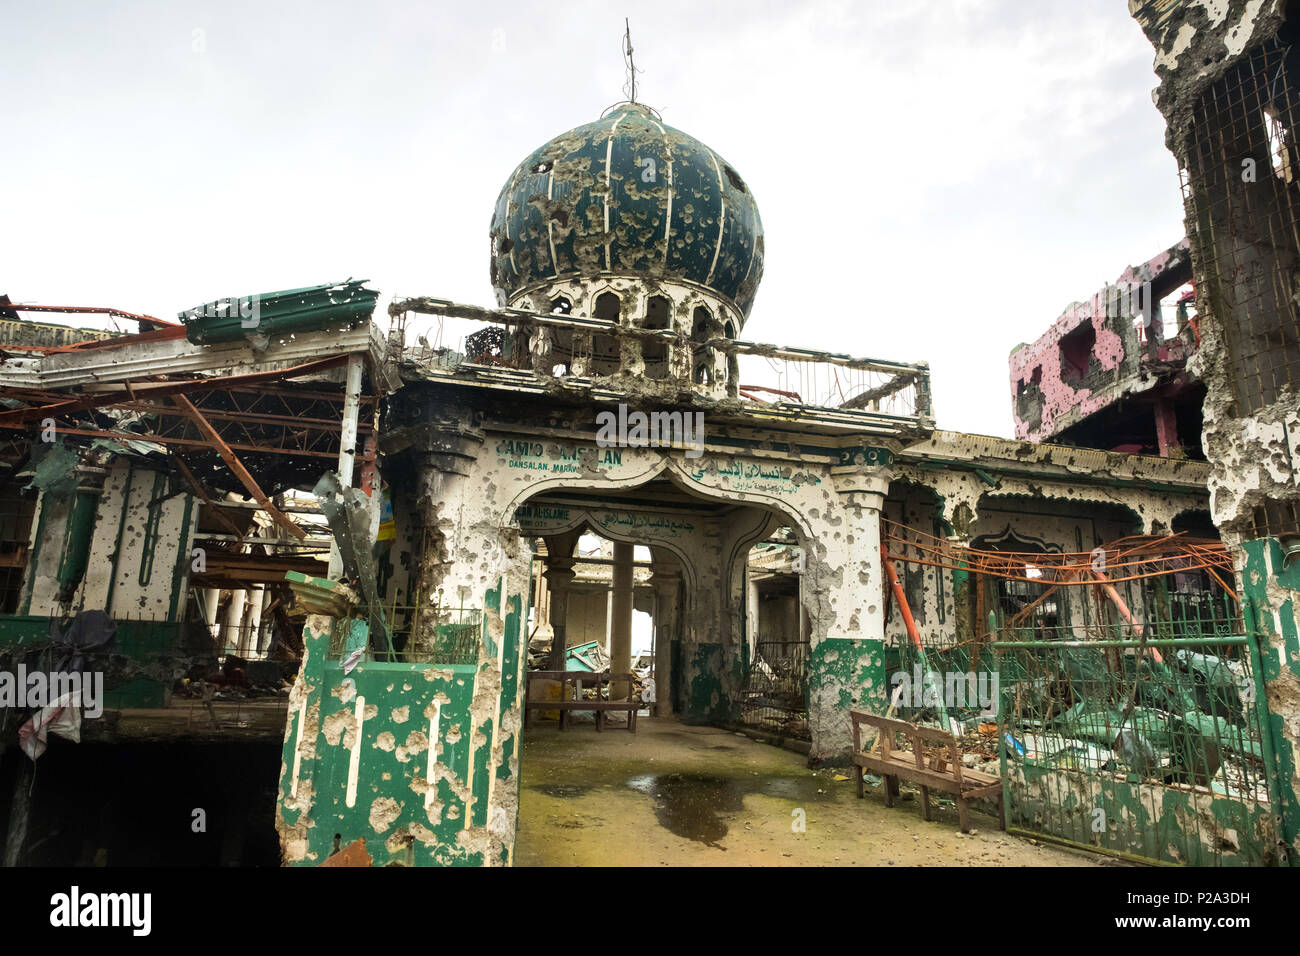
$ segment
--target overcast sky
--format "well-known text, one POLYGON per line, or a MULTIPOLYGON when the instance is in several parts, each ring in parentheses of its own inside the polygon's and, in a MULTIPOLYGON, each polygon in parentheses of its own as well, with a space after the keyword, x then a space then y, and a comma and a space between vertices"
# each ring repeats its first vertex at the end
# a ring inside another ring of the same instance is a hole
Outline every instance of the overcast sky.
POLYGON ((766 235, 766 273, 744 338, 931 364, 939 426, 1002 436, 1012 432, 1006 356, 1018 342, 1036 339, 1066 307, 1183 236, 1176 164, 1164 146, 1164 123, 1151 101, 1153 52, 1121 0, 862 0, 847 2, 474 3, 304 2, 28 3, 0 0, 0 109, 6 146, 0 156, 0 290, 19 302, 110 306, 167 317, 203 301, 358 277, 390 296, 428 295, 490 306, 488 226, 495 197, 514 167, 531 150, 623 98, 622 17, 631 17, 641 100, 657 108, 666 122, 705 141, 739 171, 758 200, 766 235))

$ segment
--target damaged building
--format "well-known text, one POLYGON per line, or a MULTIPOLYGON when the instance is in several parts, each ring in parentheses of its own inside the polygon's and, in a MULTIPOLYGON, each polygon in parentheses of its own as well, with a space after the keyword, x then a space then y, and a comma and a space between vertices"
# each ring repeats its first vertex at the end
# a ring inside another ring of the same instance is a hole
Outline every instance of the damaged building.
MULTIPOLYGON (((5 711, 0 766, 7 826, 6 863, 129 861, 119 830, 144 846, 172 839, 71 786, 80 762, 129 750, 143 777, 161 779, 178 754, 216 753, 246 769, 211 816, 215 863, 509 866, 515 858, 525 740, 549 719, 594 712, 596 729, 648 720, 723 727, 802 749, 811 763, 846 766, 860 750, 853 710, 951 733, 964 767, 998 781, 1002 800, 988 804, 1008 830, 1143 861, 1244 865, 1287 863, 1294 852, 1295 625, 1290 596, 1296 487, 1281 450, 1297 430, 1291 382, 1272 364, 1266 389, 1232 394, 1235 290, 1224 288, 1204 243, 1226 243, 1215 216, 1245 223, 1224 197, 1188 218, 1189 238, 1128 271, 1011 355, 1012 440, 937 429, 927 364, 751 342, 744 333, 763 276, 765 244, 756 198, 738 168, 640 102, 626 102, 528 153, 503 185, 490 220, 491 308, 424 296, 394 299, 377 314, 378 293, 354 281, 203 305, 169 321, 119 312, 138 332, 89 336, 36 330, 30 307, 6 303, 0 375, 5 527, 0 647, 8 666, 106 673, 103 714, 92 717, 68 701, 5 711), (63 768, 32 787, 32 764, 63 768)), ((1155 37, 1207 28, 1158 2, 1144 25, 1155 37)), ((1289 165, 1261 157, 1261 171, 1289 190, 1289 165)))

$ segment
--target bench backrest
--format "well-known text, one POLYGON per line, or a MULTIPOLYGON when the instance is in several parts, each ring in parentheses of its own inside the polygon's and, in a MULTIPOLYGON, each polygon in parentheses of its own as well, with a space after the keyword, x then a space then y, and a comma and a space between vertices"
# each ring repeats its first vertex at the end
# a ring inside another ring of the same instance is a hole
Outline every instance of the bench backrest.
POLYGON ((908 740, 918 768, 938 770, 953 774, 960 784, 962 777, 961 757, 954 734, 939 728, 922 726, 899 720, 852 709, 850 713, 853 727, 853 746, 855 752, 862 752, 861 727, 865 725, 878 729, 881 754, 886 760, 895 749, 894 742, 896 734, 903 734, 908 740), (925 749, 927 744, 933 747, 943 748, 947 755, 938 757, 927 766, 925 759, 925 749), (938 764, 939 759, 949 766, 938 764))
MULTIPOLYGON (((625 682, 631 686, 637 675, 628 673, 540 670, 527 672, 527 680, 530 685, 534 679, 555 681, 568 685, 591 687, 597 690, 598 699, 606 699, 609 691, 609 684, 616 682, 625 682)), ((568 698, 567 694, 562 693, 562 697, 568 698)), ((527 696, 531 699, 531 692, 527 696)))

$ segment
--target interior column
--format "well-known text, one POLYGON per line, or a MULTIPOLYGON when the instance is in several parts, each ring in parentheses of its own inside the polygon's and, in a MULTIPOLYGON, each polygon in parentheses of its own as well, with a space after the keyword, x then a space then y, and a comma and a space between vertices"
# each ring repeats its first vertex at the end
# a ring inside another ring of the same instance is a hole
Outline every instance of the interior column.
POLYGON ((677 637, 678 601, 680 574, 676 567, 659 564, 654 564, 652 581, 656 596, 654 625, 655 629, 655 678, 656 700, 654 711, 655 717, 672 717, 674 710, 671 692, 672 680, 672 646, 677 637))
MULTIPOLYGON (((612 577, 612 588, 610 642, 610 671, 614 674, 625 674, 631 672, 631 650, 633 603, 633 565, 634 547, 631 543, 614 542, 614 563, 612 577)), ((626 699, 630 690, 626 682, 618 682, 611 685, 611 699, 626 699)))

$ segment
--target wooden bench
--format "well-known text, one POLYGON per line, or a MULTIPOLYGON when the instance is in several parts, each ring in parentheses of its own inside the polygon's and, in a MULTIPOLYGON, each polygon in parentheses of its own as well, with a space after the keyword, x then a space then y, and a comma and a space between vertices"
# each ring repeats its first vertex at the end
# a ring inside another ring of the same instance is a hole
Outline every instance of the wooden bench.
POLYGON ((566 730, 568 713, 575 711, 591 711, 595 713, 596 731, 603 731, 605 714, 612 711, 628 713, 627 727, 630 732, 636 733, 637 712, 644 706, 638 698, 612 700, 609 695, 611 684, 621 683, 630 688, 636 675, 585 672, 581 671, 532 671, 527 674, 525 709, 525 729, 534 725, 536 711, 559 711, 559 729, 566 730), (561 684, 561 698, 557 700, 534 699, 532 691, 534 681, 553 681, 561 684), (584 686, 594 690, 594 698, 583 698, 584 686))
POLYGON ((860 799, 865 795, 861 770, 866 769, 884 777, 886 807, 892 807, 899 792, 899 777, 920 786, 924 819, 931 820, 930 789, 953 794, 957 804, 961 832, 970 832, 967 800, 974 798, 996 798, 999 804, 999 826, 1005 830, 1005 817, 1002 802, 1002 785, 999 777, 965 768, 953 734, 938 728, 920 726, 854 709, 850 711, 853 727, 853 761, 857 768, 857 794, 860 799), (863 725, 877 729, 878 752, 864 750, 862 746, 862 729, 863 725), (911 752, 895 749, 896 734, 903 734, 911 744, 911 752), (938 749, 927 760, 926 744, 938 749))

